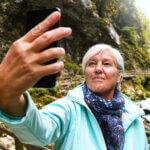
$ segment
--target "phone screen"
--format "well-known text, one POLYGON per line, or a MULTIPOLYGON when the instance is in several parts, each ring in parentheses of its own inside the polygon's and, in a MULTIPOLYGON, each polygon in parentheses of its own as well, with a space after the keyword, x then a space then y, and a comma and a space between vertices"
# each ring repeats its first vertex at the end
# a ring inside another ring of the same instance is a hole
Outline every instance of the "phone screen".
MULTIPOLYGON (((60 11, 60 9, 58 8, 53 8, 51 9, 37 10, 31 11, 27 13, 27 17, 26 32, 27 32, 35 26, 40 22, 45 19, 48 15, 55 11, 60 11)), ((57 74, 51 74, 53 75, 49 75, 42 78, 32 87, 34 88, 53 88, 55 86, 56 82, 56 78, 57 74)), ((44 49, 47 49, 51 47, 59 47, 59 41, 56 41, 54 42, 49 46, 44 49)), ((52 29, 56 28, 60 26, 60 21, 56 23, 51 29, 52 29)), ((53 63, 57 61, 57 59, 55 59, 46 63, 47 64, 53 63)), ((41 51, 44 50, 43 48, 41 51)))

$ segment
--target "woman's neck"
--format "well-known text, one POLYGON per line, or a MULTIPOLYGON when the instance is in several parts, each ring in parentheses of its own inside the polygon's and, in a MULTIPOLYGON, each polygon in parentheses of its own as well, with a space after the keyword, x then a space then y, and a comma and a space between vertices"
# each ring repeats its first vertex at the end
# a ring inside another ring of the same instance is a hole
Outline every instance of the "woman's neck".
POLYGON ((114 95, 115 89, 113 89, 113 90, 105 92, 106 93, 96 93, 97 95, 104 99, 111 100, 112 100, 112 99, 114 95))

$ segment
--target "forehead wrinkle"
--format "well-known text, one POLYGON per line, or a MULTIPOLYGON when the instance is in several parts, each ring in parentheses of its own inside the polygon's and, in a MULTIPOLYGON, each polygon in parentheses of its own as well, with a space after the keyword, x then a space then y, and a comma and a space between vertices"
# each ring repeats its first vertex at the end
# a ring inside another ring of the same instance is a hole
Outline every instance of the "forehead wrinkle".
POLYGON ((92 57, 93 58, 90 58, 88 62, 91 61, 95 61, 96 63, 97 59, 92 57))
POLYGON ((103 57, 101 57, 103 53, 105 51, 103 50, 104 51, 101 51, 89 59, 89 61, 96 61, 100 59, 101 58, 105 61, 109 61, 112 60, 115 64, 114 56, 110 50, 108 49, 109 50, 105 50, 106 51, 110 51, 109 55, 110 54, 109 56, 107 53, 106 57, 104 53, 103 57))

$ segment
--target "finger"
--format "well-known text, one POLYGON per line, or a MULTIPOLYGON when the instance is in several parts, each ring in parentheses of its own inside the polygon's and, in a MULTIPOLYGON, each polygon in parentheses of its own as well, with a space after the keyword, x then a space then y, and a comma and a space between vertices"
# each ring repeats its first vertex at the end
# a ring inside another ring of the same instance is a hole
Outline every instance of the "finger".
POLYGON ((47 50, 45 50, 41 52, 37 55, 37 60, 38 64, 42 64, 57 58, 63 57, 65 55, 65 51, 64 48, 56 47, 58 48, 51 48, 47 50))
POLYGON ((47 65, 45 65, 41 66, 39 70, 39 74, 41 77, 44 76, 58 73, 60 71, 64 68, 64 63, 61 61, 57 61, 57 62, 47 65))
POLYGON ((37 25, 32 29, 28 32, 27 32, 25 36, 22 37, 22 41, 23 40, 27 42, 31 42, 41 35, 42 34, 49 29, 55 24, 57 23, 61 16, 60 12, 56 11, 57 12, 54 12, 50 15, 43 21, 37 25))
POLYGON ((34 41, 33 42, 30 50, 35 51, 40 51, 48 46, 52 43, 61 39, 70 35, 72 31, 71 28, 60 27, 55 29, 54 29, 45 33, 39 37, 34 41))

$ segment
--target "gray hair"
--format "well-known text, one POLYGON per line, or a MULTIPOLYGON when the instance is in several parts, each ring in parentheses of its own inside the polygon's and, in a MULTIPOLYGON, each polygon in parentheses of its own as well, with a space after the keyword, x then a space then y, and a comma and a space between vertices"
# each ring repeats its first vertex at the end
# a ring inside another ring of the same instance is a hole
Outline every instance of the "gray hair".
POLYGON ((119 73, 121 77, 120 81, 117 85, 116 87, 119 91, 121 88, 121 82, 123 78, 124 74, 124 60, 119 50, 112 47, 112 46, 105 44, 97 44, 93 46, 89 48, 89 49, 84 56, 82 60, 82 69, 85 74, 85 69, 88 61, 90 58, 94 56, 100 52, 104 51, 105 50, 110 50, 112 53, 114 57, 114 62, 117 68, 118 72, 119 73))

